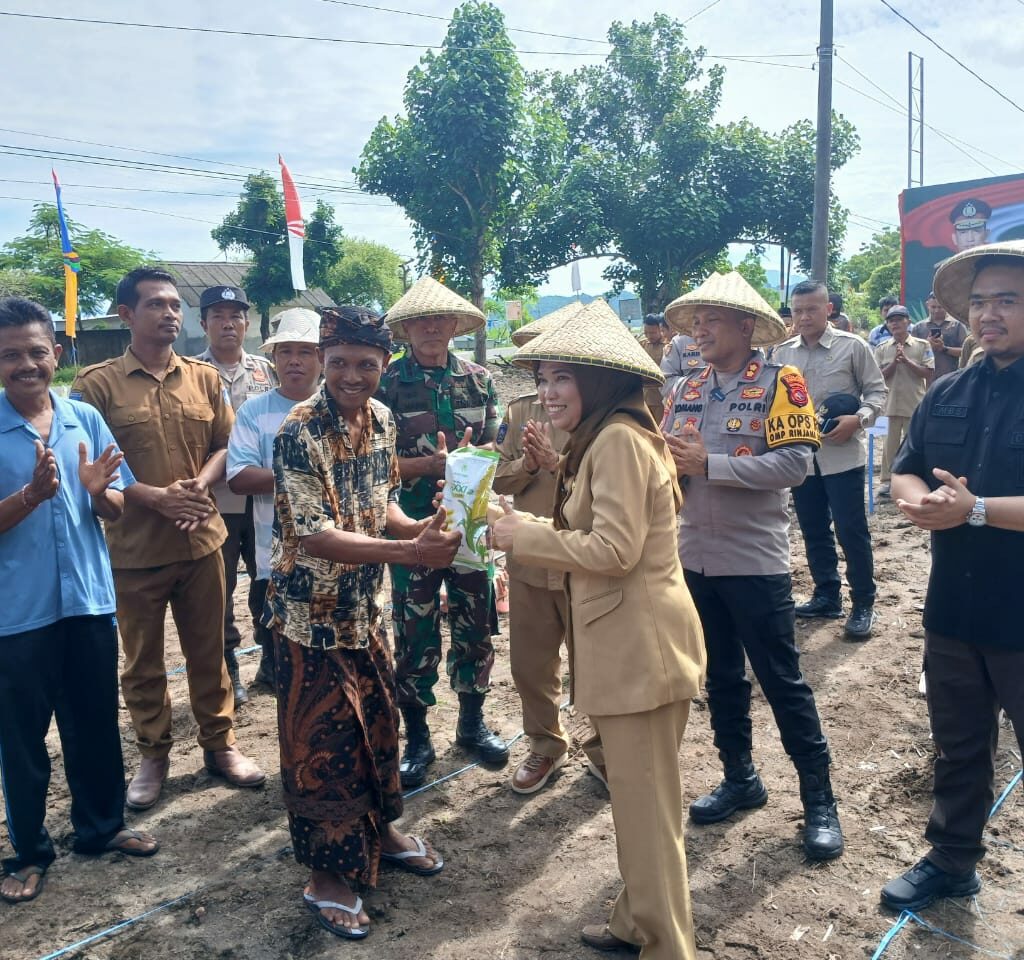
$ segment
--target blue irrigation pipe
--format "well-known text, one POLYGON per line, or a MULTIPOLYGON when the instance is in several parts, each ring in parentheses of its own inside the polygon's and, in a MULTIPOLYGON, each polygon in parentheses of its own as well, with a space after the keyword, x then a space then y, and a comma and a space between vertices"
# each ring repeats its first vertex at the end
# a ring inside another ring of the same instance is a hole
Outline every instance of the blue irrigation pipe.
MULTIPOLYGON (((1014 960, 1009 955, 997 954, 986 949, 970 943, 923 920, 911 911, 903 911, 895 923, 886 932, 872 956, 871 960, 879 960, 896 937, 907 924, 911 920, 933 933, 956 942, 966 945, 985 955, 998 958, 1002 960, 1014 960)), ((1017 772, 1004 789, 990 811, 989 820, 996 814, 1016 786, 1021 782, 1024 770, 1017 772)))

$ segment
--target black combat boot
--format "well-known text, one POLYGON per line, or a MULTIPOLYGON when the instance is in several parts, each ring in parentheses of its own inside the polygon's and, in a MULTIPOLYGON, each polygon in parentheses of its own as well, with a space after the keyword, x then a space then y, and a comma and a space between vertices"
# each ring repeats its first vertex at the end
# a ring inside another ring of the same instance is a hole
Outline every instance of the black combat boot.
POLYGON ((710 794, 700 797, 690 805, 689 812, 692 821, 699 824, 708 824, 724 820, 737 811, 762 807, 767 801, 768 793, 754 767, 750 752, 724 757, 724 779, 710 794))
POLYGON ((844 841, 830 782, 828 765, 808 771, 799 771, 801 801, 804 808, 805 822, 802 841, 803 848, 808 858, 818 861, 829 860, 839 857, 844 851, 844 841))
POLYGON ((276 690, 276 673, 274 643, 272 634, 267 630, 265 635, 260 635, 260 643, 262 650, 260 664, 253 682, 268 687, 272 691, 276 690))
POLYGON ((488 764, 505 765, 509 758, 509 749, 506 743, 493 732, 486 728, 483 718, 483 704, 485 698, 483 694, 459 693, 460 711, 456 736, 456 743, 477 753, 481 761, 488 764))
POLYGON ((402 787, 414 788, 422 785, 426 779, 428 767, 435 761, 436 757, 426 719, 427 708, 419 705, 401 707, 406 731, 406 746, 401 758, 399 771, 402 787))
POLYGON ((225 648, 224 659, 232 686, 234 703, 235 709, 246 703, 249 699, 245 687, 241 682, 239 672, 239 666, 237 661, 235 647, 225 648))

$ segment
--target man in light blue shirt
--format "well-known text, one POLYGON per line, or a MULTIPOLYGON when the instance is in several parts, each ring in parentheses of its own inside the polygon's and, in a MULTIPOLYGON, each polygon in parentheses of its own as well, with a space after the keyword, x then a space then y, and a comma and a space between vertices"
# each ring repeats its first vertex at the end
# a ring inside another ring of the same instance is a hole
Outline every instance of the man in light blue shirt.
POLYGON ((123 489, 135 482, 99 412, 86 404, 59 398, 49 389, 61 350, 55 342, 50 314, 38 303, 18 298, 0 299, 0 490, 0 582, 9 585, 0 608, 0 763, 9 836, 15 856, 5 860, 0 897, 13 904, 31 900, 40 894, 55 851, 44 824, 50 765, 45 736, 56 713, 70 794, 76 853, 97 854, 114 850, 134 856, 150 856, 158 850, 158 842, 148 834, 124 828, 124 772, 118 723, 116 604, 110 563, 99 518, 115 524, 123 512, 123 489))
POLYGON ((272 355, 280 383, 277 388, 248 399, 238 408, 229 443, 226 474, 229 486, 233 493, 253 496, 256 577, 249 595, 256 637, 263 651, 255 682, 274 689, 274 660, 272 634, 261 622, 263 603, 271 570, 270 557, 274 511, 273 445, 279 427, 292 407, 316 393, 322 370, 317 352, 320 318, 313 310, 293 308, 278 314, 279 324, 277 333, 264 342, 262 349, 272 355))

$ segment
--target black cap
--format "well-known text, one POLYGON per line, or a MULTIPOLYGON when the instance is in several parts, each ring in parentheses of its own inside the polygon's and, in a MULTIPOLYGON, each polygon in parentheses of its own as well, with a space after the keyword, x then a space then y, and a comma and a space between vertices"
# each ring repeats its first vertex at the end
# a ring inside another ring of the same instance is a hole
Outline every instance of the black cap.
POLYGON ((908 310, 905 306, 897 304, 889 310, 886 316, 886 320, 902 316, 909 319, 910 315, 908 310))
POLYGON ((249 308, 245 293, 242 289, 232 286, 217 286, 205 289, 202 293, 200 299, 200 309, 202 310, 220 303, 229 303, 239 306, 245 311, 249 308))
POLYGON ((949 218, 952 224, 962 220, 977 221, 987 221, 993 213, 990 205, 983 200, 976 198, 969 198, 963 201, 958 202, 950 214, 949 218))
POLYGON ((822 435, 828 433, 837 426, 837 417, 856 414, 859 410, 861 405, 860 398, 851 394, 842 393, 831 395, 819 404, 816 410, 822 435))

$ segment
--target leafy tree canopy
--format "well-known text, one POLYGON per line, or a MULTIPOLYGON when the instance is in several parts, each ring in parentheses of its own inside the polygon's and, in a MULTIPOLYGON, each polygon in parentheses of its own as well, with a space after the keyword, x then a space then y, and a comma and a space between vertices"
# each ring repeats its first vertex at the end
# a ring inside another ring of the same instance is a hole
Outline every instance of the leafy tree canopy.
POLYGON ((861 245, 859 252, 848 259, 842 264, 841 270, 854 290, 862 290, 876 268, 901 262, 901 241, 899 231, 886 227, 883 231, 874 234, 871 240, 861 245))
MULTIPOLYGON (((35 205, 26 235, 12 240, 0 248, 0 282, 4 288, 37 301, 52 312, 63 316, 65 280, 56 205, 47 203, 35 205)), ((81 258, 82 267, 78 279, 79 308, 83 315, 96 315, 106 310, 115 293, 117 283, 124 274, 152 258, 153 254, 128 246, 100 230, 88 228, 67 217, 68 230, 74 248, 81 258)))
MULTIPOLYGON (((261 334, 264 340, 269 336, 269 311, 275 305, 291 300, 295 294, 291 281, 284 201, 275 178, 264 172, 247 177, 238 205, 211 234, 220 249, 251 254, 252 264, 242 281, 251 303, 261 314, 261 334)), ((308 286, 327 287, 330 269, 342 258, 342 228, 334 223, 334 208, 319 200, 312 214, 306 221, 306 234, 303 255, 305 278, 308 286)))
POLYGON ((342 259, 330 268, 324 290, 338 303, 357 304, 385 312, 403 293, 402 271, 403 258, 395 251, 384 245, 358 238, 345 238, 342 242, 342 259))

